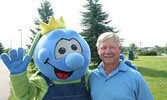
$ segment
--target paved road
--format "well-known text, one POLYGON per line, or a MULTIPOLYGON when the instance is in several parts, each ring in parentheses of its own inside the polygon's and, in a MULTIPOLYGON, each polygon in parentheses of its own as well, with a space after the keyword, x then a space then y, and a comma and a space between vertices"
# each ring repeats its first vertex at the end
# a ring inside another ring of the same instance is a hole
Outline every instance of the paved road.
POLYGON ((7 100, 10 94, 10 90, 9 77, 9 72, 7 68, 6 68, 4 64, 0 59, 0 100, 7 100))

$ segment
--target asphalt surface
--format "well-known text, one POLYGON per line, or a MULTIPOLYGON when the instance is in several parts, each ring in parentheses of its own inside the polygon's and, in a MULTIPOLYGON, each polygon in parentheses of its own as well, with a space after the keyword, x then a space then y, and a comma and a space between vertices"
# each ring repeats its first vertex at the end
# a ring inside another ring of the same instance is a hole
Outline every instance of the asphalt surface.
POLYGON ((9 77, 9 71, 8 70, 2 61, 1 59, 0 62, 0 100, 8 100, 8 98, 10 94, 10 90, 9 77))

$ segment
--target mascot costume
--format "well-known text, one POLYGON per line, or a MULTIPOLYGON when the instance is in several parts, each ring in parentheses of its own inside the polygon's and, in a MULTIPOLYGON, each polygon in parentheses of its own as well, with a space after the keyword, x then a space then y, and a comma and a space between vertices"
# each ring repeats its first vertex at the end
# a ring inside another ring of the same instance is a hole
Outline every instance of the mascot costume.
MULTIPOLYGON (((38 33, 30 50, 28 55, 26 55, 23 60, 24 52, 23 48, 19 48, 17 51, 14 49, 10 50, 9 55, 5 54, 2 54, 1 57, 4 63, 10 71, 10 82, 15 95, 18 99, 23 100, 89 100, 90 98, 88 91, 89 89, 88 83, 88 79, 90 72, 88 68, 90 62, 91 56, 90 49, 86 41, 81 37, 80 37, 78 33, 72 30, 66 29, 65 22, 61 16, 57 22, 54 18, 55 17, 51 17, 49 24, 44 24, 46 23, 40 22, 41 32, 38 33), (35 64, 38 70, 35 74, 33 74, 31 78, 28 78, 27 73, 27 68, 33 54, 35 64)), ((128 61, 127 63, 131 67, 137 67, 133 65, 128 61)), ((124 60, 124 55, 119 56, 124 60)))

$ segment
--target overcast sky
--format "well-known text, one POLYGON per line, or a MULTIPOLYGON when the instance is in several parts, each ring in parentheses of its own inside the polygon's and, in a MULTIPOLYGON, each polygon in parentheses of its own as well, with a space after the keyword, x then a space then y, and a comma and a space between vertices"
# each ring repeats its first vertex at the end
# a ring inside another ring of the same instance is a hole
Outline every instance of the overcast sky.
MULTIPOLYGON (((124 41, 123 46, 128 46, 132 43, 135 43, 139 47, 141 42, 141 47, 150 46, 148 47, 157 45, 164 47, 167 43, 167 11, 166 0, 99 0, 99 3, 103 5, 103 11, 109 13, 109 17, 108 20, 113 20, 109 25, 112 27, 117 27, 117 30, 122 30, 118 34, 124 41)), ((34 19, 39 17, 37 10, 40 6, 41 0, 2 0, 0 4, 0 10, 1 14, 0 19, 0 25, 1 29, 0 36, 0 40, 5 48, 11 47, 13 48, 17 48, 21 46, 21 37, 20 35, 21 31, 17 31, 20 29, 22 30, 22 43, 24 48, 27 49, 26 44, 29 44, 30 41, 29 36, 33 35, 28 29, 34 29, 35 25, 34 24, 34 19)), ((50 1, 55 13, 54 16, 56 20, 62 15, 66 23, 67 29, 72 29, 78 32, 82 30, 80 23, 82 17, 80 11, 86 10, 82 6, 87 0, 47 0, 50 1)))

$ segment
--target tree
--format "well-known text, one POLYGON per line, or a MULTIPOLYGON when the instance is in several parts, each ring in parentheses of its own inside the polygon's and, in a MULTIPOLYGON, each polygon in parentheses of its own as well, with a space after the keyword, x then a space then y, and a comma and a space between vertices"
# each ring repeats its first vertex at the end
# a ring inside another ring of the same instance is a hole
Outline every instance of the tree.
POLYGON ((156 44, 154 51, 156 51, 157 55, 161 55, 163 52, 163 48, 157 45, 156 44))
POLYGON ((12 48, 6 48, 5 50, 4 48, 4 53, 7 53, 8 54, 11 49, 12 48))
MULTIPOLYGON (((46 23, 48 23, 51 16, 53 16, 54 12, 53 14, 53 8, 51 6, 50 2, 49 2, 46 0, 42 2, 40 7, 42 8, 38 8, 38 12, 39 14, 40 20, 46 23)), ((38 28, 39 24, 39 19, 36 18, 34 21, 34 24, 38 27, 34 28, 37 30, 30 29, 30 30, 32 33, 32 37, 30 37, 31 43, 27 45, 28 49, 30 49, 31 45, 33 42, 35 37, 40 30, 39 26, 38 28)))
POLYGON ((0 43, 0 55, 4 52, 4 48, 1 42, 0 43))
POLYGON ((128 51, 129 47, 122 46, 121 49, 121 54, 127 55, 128 53, 128 51))
POLYGON ((135 52, 137 50, 137 46, 133 43, 131 45, 130 43, 129 50, 135 52))
POLYGON ((99 58, 97 51, 96 44, 95 46, 98 36, 99 38, 99 35, 105 32, 111 31, 112 32, 116 33, 116 31, 114 31, 115 28, 107 26, 111 21, 112 20, 107 20, 107 19, 109 15, 108 13, 102 11, 102 5, 100 4, 98 4, 98 0, 87 0, 87 4, 83 5, 84 9, 85 7, 87 11, 85 12, 81 12, 83 19, 81 21, 81 25, 86 29, 82 29, 84 30, 79 34, 85 39, 89 45, 91 50, 91 56, 92 54, 91 61, 98 64, 102 61, 99 58))
MULTIPOLYGON (((46 23, 48 23, 51 16, 53 16, 54 12, 53 14, 53 8, 51 6, 50 2, 49 2, 46 0, 44 2, 43 0, 39 9, 38 7, 38 11, 40 19, 40 20, 46 23)), ((30 30, 32 33, 32 37, 30 37, 31 43, 27 45, 27 46, 29 50, 33 42, 35 37, 40 30, 39 26, 38 28, 39 24, 39 19, 36 18, 34 22, 34 24, 38 27, 34 28, 37 30, 30 29, 30 30)), ((31 72, 36 71, 36 69, 33 58, 32 57, 30 64, 30 69, 29 67, 30 71, 31 72)))
POLYGON ((164 49, 164 53, 167 54, 167 46, 165 46, 164 49))

